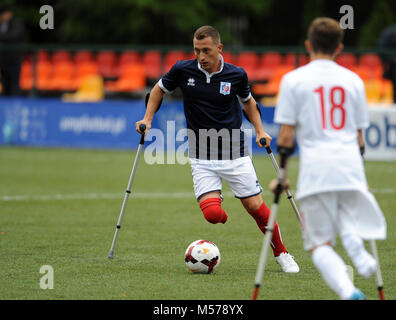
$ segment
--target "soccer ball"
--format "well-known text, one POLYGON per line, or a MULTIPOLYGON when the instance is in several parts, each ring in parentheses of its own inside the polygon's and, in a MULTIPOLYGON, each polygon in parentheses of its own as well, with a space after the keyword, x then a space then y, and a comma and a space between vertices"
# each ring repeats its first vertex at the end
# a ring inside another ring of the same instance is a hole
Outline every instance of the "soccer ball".
POLYGON ((185 262, 188 269, 194 273, 212 273, 217 267, 220 263, 221 258, 220 253, 218 247, 214 243, 207 240, 196 240, 189 245, 186 250, 185 255, 185 262))

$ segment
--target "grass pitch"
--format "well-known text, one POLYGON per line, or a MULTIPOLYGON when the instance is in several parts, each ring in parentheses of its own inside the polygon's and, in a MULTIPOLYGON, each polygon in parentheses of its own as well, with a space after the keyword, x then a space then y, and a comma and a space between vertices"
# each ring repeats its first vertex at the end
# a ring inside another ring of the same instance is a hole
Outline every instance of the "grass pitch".
MULTIPOLYGON (((229 215, 226 225, 213 225, 206 222, 194 197, 189 165, 147 165, 141 157, 124 217, 113 260, 107 258, 135 154, 130 151, 110 151, 0 147, 0 299, 250 299, 263 237, 252 218, 245 212, 239 200, 234 198, 225 183, 223 207, 229 215), (189 272, 184 263, 184 252, 189 243, 198 239, 208 239, 217 244, 222 255, 221 263, 213 275, 196 275, 189 272), (54 271, 54 289, 40 289, 40 268, 44 265, 51 265, 54 271)), ((300 229, 289 202, 283 194, 280 204, 278 220, 286 247, 300 265, 300 274, 284 274, 273 258, 268 259, 259 299, 289 299, 337 299, 313 266, 309 253, 303 251, 300 229)), ((396 270, 394 252, 396 241, 396 204, 394 178, 396 162, 366 162, 366 170, 369 183, 386 217, 388 234, 387 241, 377 241, 384 283, 384 291, 387 299, 396 299, 396 270)), ((254 161, 261 185, 267 190, 268 181, 275 176, 271 160, 266 156, 254 156, 254 161)), ((355 272, 354 283, 371 299, 378 299, 374 277, 365 280, 355 272)), ((289 177, 295 186, 299 159, 293 159, 289 166, 289 177)), ((336 248, 348 264, 352 264, 338 240, 336 248)), ((272 202, 272 195, 265 190, 263 198, 269 206, 272 202)))

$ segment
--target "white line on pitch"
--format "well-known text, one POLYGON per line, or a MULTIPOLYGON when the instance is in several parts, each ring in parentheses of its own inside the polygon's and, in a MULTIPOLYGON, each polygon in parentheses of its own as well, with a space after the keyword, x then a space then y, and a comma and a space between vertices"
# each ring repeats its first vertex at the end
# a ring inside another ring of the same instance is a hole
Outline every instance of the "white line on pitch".
MULTIPOLYGON (((81 194, 64 194, 42 195, 8 195, 0 196, 0 201, 25 201, 32 200, 43 201, 66 200, 79 200, 102 199, 122 199, 124 195, 123 193, 83 193, 81 194)), ((165 199, 169 198, 174 199, 190 198, 194 198, 194 193, 192 192, 132 192, 130 197, 134 198, 145 199, 165 199)), ((380 189, 371 189, 369 190, 375 194, 395 194, 395 189, 391 188, 384 188, 380 189)), ((222 193, 224 197, 235 197, 231 191, 226 191, 222 193)), ((272 194, 269 190, 264 190, 262 195, 268 196, 272 194)), ((295 193, 292 191, 293 195, 295 193)))
MULTIPOLYGON (((66 194, 44 195, 14 195, 16 196, 9 195, 1 196, 0 199, 2 201, 20 201, 35 200, 42 201, 65 200, 77 200, 81 199, 85 200, 96 199, 121 199, 124 197, 124 193, 91 193, 87 194, 66 194)), ((138 192, 134 193, 133 190, 130 196, 131 198, 150 199, 162 199, 171 198, 175 199, 188 198, 194 198, 194 192, 138 192)), ((227 197, 232 195, 229 191, 222 194, 227 197)))

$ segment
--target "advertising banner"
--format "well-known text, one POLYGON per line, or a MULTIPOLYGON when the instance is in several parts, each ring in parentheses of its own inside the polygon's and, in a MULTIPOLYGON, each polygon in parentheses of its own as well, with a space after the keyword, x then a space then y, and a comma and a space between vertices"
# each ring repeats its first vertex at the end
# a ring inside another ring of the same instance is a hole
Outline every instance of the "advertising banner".
POLYGON ((365 131, 366 153, 365 158, 369 160, 396 160, 396 108, 388 108, 384 109, 380 108, 370 108, 369 113, 370 125, 365 131))
MULTIPOLYGON (((135 131, 135 122, 143 118, 145 108, 143 100, 120 101, 106 101, 95 103, 70 103, 62 102, 58 99, 33 99, 23 98, 7 99, 0 99, 0 144, 53 147, 98 148, 125 149, 136 149, 141 136, 135 131)), ((146 136, 146 145, 147 152, 158 153, 180 153, 187 154, 187 136, 183 105, 181 101, 165 101, 154 118, 150 132, 146 136)), ((396 160, 396 109, 388 108, 369 108, 370 127, 364 133, 366 144, 366 160, 396 160)), ((276 153, 276 138, 280 127, 273 123, 274 107, 266 107, 260 106, 264 128, 273 138, 272 149, 276 153)), ((253 127, 244 117, 242 127, 248 138, 248 146, 251 153, 266 153, 266 149, 257 147, 255 140, 255 133, 253 127)), ((297 147, 295 155, 299 154, 297 147)))
MULTIPOLYGON (((106 101, 95 103, 70 103, 62 102, 58 99, 22 99, 0 99, 0 114, 1 144, 58 147, 135 149, 138 145, 140 137, 135 130, 135 122, 143 118, 145 108, 143 100, 127 101, 106 101)), ((146 147, 150 146, 156 152, 177 152, 181 149, 184 153, 187 139, 186 124, 182 101, 165 101, 155 116, 152 124, 152 128, 146 137, 146 147)), ((274 108, 269 108, 261 108, 263 117, 264 127, 270 135, 276 137, 278 130, 278 126, 272 123, 274 108)), ((242 128, 248 137, 248 145, 251 152, 266 152, 265 149, 258 148, 255 142, 255 134, 252 125, 244 118, 242 128)))

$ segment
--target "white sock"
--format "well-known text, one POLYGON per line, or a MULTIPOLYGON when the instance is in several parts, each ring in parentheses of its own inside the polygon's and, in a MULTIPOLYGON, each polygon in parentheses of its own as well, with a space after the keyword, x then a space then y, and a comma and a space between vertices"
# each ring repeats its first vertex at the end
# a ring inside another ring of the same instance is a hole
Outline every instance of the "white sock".
POLYGON ((312 254, 312 259, 314 264, 321 274, 325 281, 329 286, 341 299, 345 300, 350 298, 355 290, 355 288, 352 282, 347 273, 345 263, 333 249, 333 248, 327 245, 317 247, 312 254))
POLYGON ((341 237, 343 245, 348 254, 355 266, 357 270, 360 275, 366 278, 370 277, 376 269, 377 265, 376 260, 366 251, 364 246, 363 241, 359 236, 349 234, 341 237))

